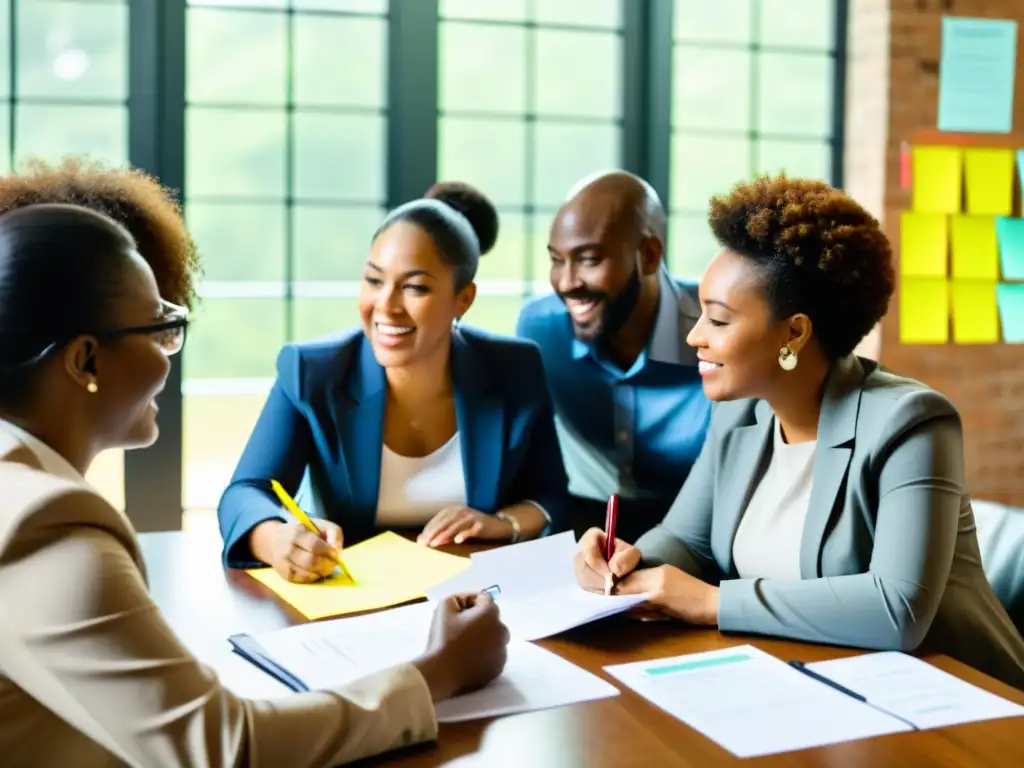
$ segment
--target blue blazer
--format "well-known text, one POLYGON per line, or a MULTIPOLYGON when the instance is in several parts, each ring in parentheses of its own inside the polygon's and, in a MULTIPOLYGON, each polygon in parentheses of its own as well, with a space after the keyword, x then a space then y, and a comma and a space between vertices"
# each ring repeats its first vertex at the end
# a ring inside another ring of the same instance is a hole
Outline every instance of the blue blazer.
MULTIPOLYGON (((294 496, 306 473, 321 508, 317 512, 343 526, 347 542, 364 538, 375 532, 387 381, 361 329, 337 336, 285 346, 278 356, 276 381, 218 509, 225 565, 237 568, 259 567, 248 545, 248 533, 258 524, 269 519, 285 519, 269 481, 275 478, 294 496)), ((540 504, 551 518, 550 531, 564 527, 567 479, 554 426, 553 411, 538 348, 533 342, 497 336, 463 326, 452 332, 452 367, 458 428, 461 442, 468 506, 487 514, 527 500, 540 504)))

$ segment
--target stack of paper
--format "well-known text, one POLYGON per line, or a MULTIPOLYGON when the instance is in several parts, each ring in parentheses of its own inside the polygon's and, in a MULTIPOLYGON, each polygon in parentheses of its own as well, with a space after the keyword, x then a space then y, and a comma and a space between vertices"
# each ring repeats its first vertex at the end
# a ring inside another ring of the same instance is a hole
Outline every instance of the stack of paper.
MULTIPOLYGON (((435 605, 422 603, 366 616, 304 625, 250 637, 242 635, 231 638, 237 652, 294 690, 299 691, 337 687, 383 669, 413 660, 425 651, 435 605)), ((437 707, 438 719, 444 723, 510 714, 611 697, 620 693, 615 687, 544 649, 522 641, 512 641, 508 648, 508 661, 502 675, 486 688, 439 703, 437 707)))
POLYGON ((555 635, 578 626, 625 611, 646 601, 647 595, 619 596, 606 596, 585 591, 577 584, 573 568, 577 546, 573 533, 567 532, 553 536, 473 554, 471 568, 427 591, 428 599, 435 601, 460 592, 476 592, 496 585, 500 591, 498 598, 502 619, 515 639, 536 640, 555 635))
POLYGON ((250 574, 309 619, 316 619, 385 608, 423 598, 426 590, 469 567, 470 562, 467 558, 450 555, 415 543, 389 531, 344 550, 343 557, 354 583, 338 575, 313 584, 297 584, 286 581, 270 568, 250 570, 250 574))
POLYGON ((607 672, 670 714, 681 720, 741 758, 809 748, 891 733, 931 728, 980 720, 1024 715, 1023 707, 981 690, 907 654, 885 652, 806 665, 809 674, 748 645, 666 659, 605 667, 607 672))

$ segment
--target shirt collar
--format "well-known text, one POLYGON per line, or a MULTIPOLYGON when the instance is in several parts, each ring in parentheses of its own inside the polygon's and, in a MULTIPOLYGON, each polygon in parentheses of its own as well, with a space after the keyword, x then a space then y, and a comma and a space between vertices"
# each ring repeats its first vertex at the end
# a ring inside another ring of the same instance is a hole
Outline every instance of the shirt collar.
MULTIPOLYGON (((685 297, 664 267, 659 274, 659 303, 650 340, 636 362, 641 368, 648 359, 657 362, 680 365, 687 363, 682 354, 682 326, 686 312, 685 297)), ((574 338, 572 344, 572 358, 578 360, 592 354, 597 358, 597 353, 593 346, 574 338)))
POLYGON ((78 483, 86 483, 85 479, 62 455, 38 438, 19 426, 9 421, 0 419, 0 428, 7 432, 13 437, 24 445, 37 457, 43 470, 52 475, 78 483))

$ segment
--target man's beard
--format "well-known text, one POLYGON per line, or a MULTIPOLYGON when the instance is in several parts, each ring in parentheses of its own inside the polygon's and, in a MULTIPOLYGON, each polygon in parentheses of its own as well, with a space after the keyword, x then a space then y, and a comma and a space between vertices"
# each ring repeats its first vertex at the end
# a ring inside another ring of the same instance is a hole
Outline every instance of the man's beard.
POLYGON ((606 343, 620 331, 630 318, 640 300, 641 288, 641 280, 638 268, 634 269, 625 286, 613 296, 603 292, 594 292, 583 289, 562 295, 563 299, 591 300, 597 302, 601 302, 602 310, 600 315, 595 321, 584 327, 573 322, 574 333, 577 339, 589 344, 606 343))

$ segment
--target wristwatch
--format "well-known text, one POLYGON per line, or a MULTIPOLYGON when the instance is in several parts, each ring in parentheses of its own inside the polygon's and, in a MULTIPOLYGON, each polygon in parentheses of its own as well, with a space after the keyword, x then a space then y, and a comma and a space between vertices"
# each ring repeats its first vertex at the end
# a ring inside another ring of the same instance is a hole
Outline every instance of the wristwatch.
POLYGON ((505 522, 511 526, 513 532, 510 541, 511 544, 518 543, 521 539, 521 528, 519 522, 515 517, 502 512, 497 512, 495 515, 496 518, 505 522))

